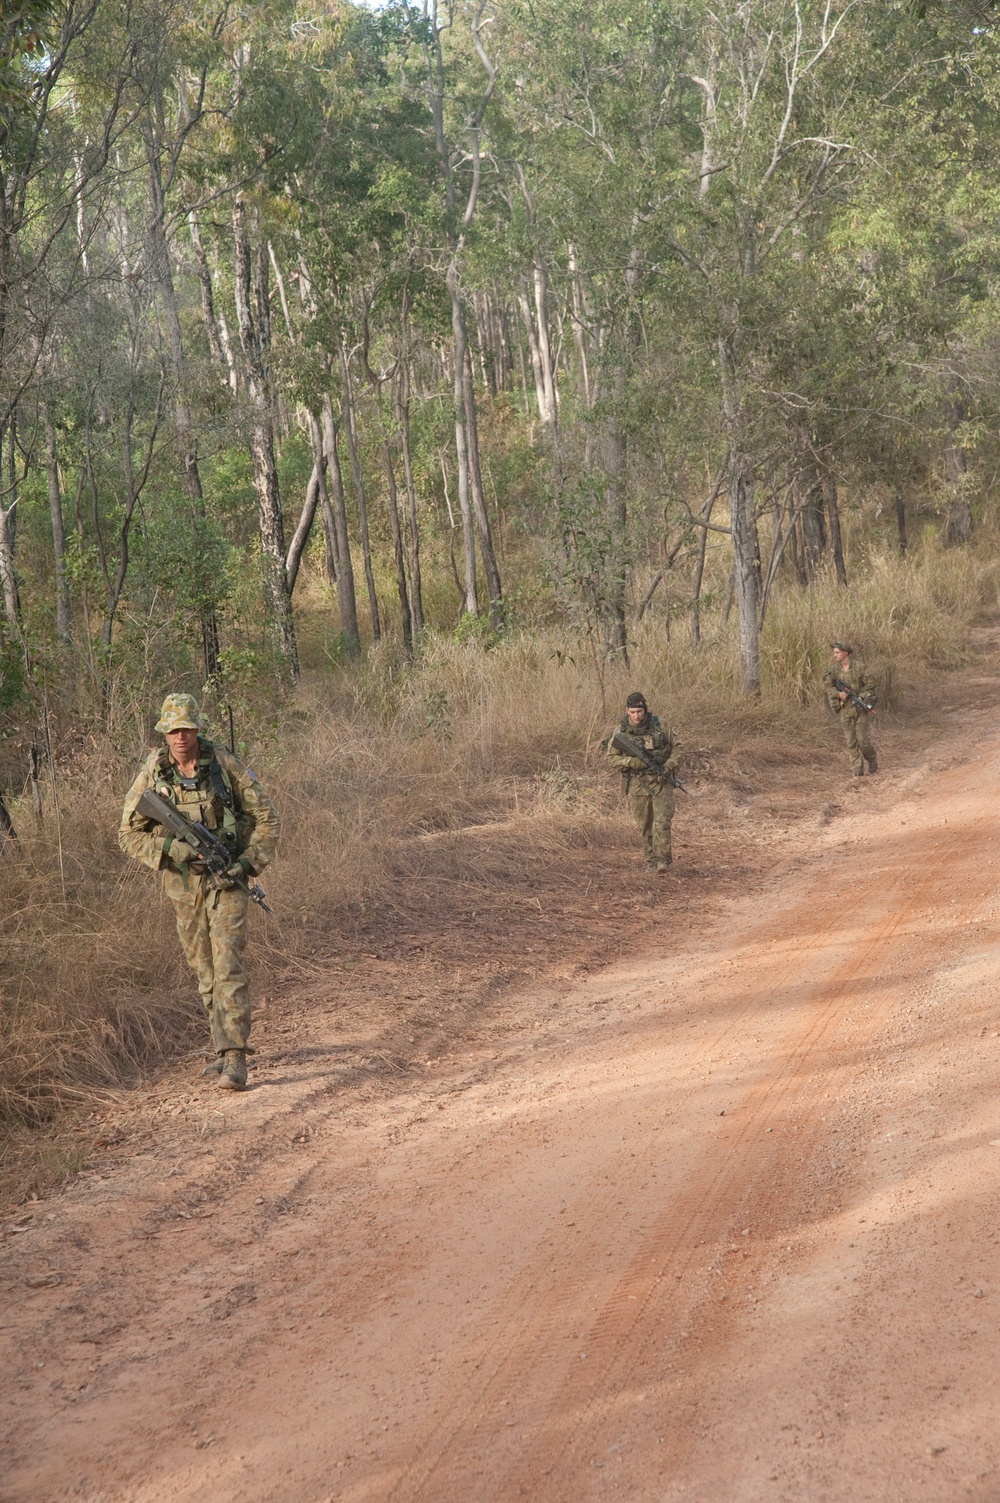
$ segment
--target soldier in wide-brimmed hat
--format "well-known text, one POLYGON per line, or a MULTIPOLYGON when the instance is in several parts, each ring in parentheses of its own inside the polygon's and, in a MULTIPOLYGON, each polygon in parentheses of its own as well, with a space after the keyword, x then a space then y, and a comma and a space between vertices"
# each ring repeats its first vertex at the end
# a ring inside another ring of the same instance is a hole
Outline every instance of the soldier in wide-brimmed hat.
POLYGON ((242 960, 246 941, 247 879, 255 877, 273 857, 279 830, 278 815, 257 779, 227 748, 202 737, 203 722, 196 698, 176 692, 164 700, 156 730, 164 735, 165 745, 149 754, 126 799, 119 831, 119 845, 126 854, 163 873, 163 885, 174 906, 179 937, 187 961, 197 975, 200 994, 208 1016, 215 1057, 203 1072, 229 1091, 243 1089, 247 1080, 246 1055, 251 1022, 249 993, 242 960), (189 820, 203 824, 227 847, 233 859, 229 871, 217 876, 208 872, 194 845, 175 837, 136 812, 136 805, 148 789, 174 805, 189 820))

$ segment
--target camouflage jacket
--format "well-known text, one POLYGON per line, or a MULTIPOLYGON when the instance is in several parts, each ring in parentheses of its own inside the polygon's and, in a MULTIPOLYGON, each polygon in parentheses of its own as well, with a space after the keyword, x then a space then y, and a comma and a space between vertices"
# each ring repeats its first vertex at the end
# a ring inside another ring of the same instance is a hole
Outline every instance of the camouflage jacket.
POLYGON ((848 718, 856 718, 862 712, 848 700, 842 701, 834 684, 837 679, 846 684, 856 693, 874 702, 877 690, 876 680, 860 659, 852 656, 849 668, 843 671, 838 664, 826 671, 823 680, 829 705, 837 714, 848 713, 848 718))
POLYGON ((166 746, 150 753, 126 796, 118 837, 122 852, 156 871, 170 862, 162 854, 167 834, 160 826, 136 814, 136 805, 144 792, 151 789, 175 806, 189 819, 203 824, 227 844, 234 859, 244 856, 253 874, 259 873, 274 856, 279 830, 279 815, 254 775, 228 749, 199 738, 197 769, 190 787, 183 787, 179 771, 166 746))
MULTIPOLYGON (((680 739, 667 724, 654 714, 647 712, 645 720, 635 727, 626 714, 617 728, 620 733, 638 743, 668 772, 675 771, 680 762, 682 748, 680 739)), ((644 791, 654 792, 660 781, 640 759, 623 755, 612 746, 609 737, 606 755, 608 764, 644 791)))

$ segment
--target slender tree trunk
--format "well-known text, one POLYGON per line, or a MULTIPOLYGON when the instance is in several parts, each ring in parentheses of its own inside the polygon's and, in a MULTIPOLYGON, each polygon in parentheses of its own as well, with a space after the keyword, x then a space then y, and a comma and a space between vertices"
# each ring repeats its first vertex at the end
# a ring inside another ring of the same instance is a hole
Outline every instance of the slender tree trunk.
POLYGON ((398 504, 398 492, 391 449, 388 441, 384 440, 382 446, 383 463, 387 482, 387 502, 394 556, 398 596, 400 604, 403 641, 407 656, 413 657, 413 632, 412 617, 407 586, 403 545, 398 504))
POLYGON ((549 448, 554 490, 557 494, 561 486, 561 462, 558 414, 558 391, 549 325, 548 280, 545 266, 536 258, 532 271, 532 300, 523 288, 519 296, 523 322, 528 339, 535 382, 537 406, 549 448))
POLYGON ((293 594, 302 557, 311 532, 320 496, 323 479, 323 460, 321 455, 314 460, 314 467, 308 483, 304 502, 296 528, 287 550, 286 567, 287 586, 289 595, 293 594))
POLYGON ((503 620, 503 597, 501 579, 493 544, 492 534, 482 477, 478 439, 477 408, 470 360, 466 354, 464 390, 469 464, 469 474, 478 542, 486 579, 493 627, 499 627, 503 620))
POLYGON ((534 443, 534 429, 530 399, 523 340, 518 337, 517 344, 521 392, 529 443, 534 443))
POLYGON ((125 504, 119 531, 118 561, 108 593, 102 639, 106 652, 111 650, 116 615, 123 595, 129 567, 131 528, 142 491, 147 483, 155 449, 158 430, 163 408, 164 384, 162 380, 157 399, 154 421, 146 441, 140 469, 136 470, 133 439, 133 429, 138 406, 136 375, 137 335, 133 339, 130 387, 125 419, 125 427, 122 458, 125 487, 125 504))
POLYGON ((966 416, 963 402, 957 401, 949 406, 947 414, 948 428, 945 444, 945 478, 950 495, 946 523, 946 540, 949 545, 958 545, 968 543, 973 533, 973 520, 967 491, 968 479, 968 462, 964 448, 956 442, 956 430, 966 416))
MULTIPOLYGON (((16 474, 12 469, 8 485, 5 474, 7 443, 9 433, 0 428, 0 583, 6 620, 19 639, 21 635, 21 615, 15 565, 16 519, 17 494, 16 474)), ((13 443, 10 450, 13 455, 13 443)))
POLYGON ((145 141, 149 179, 150 217, 149 223, 150 259, 158 287, 163 311, 174 391, 175 423, 182 464, 182 487, 191 507, 195 538, 195 570, 206 679, 218 672, 219 640, 215 608, 216 584, 205 567, 207 520, 201 481, 196 437, 186 393, 186 366, 180 317, 166 233, 166 207, 160 160, 160 149, 151 121, 146 121, 145 141))
POLYGON ((625 478, 626 445, 621 416, 625 401, 626 373, 620 361, 612 376, 613 403, 604 438, 604 464, 606 476, 606 512, 611 545, 604 585, 605 644, 608 655, 619 658, 628 667, 627 604, 628 539, 628 508, 625 478))
POLYGON ((721 620, 723 631, 728 625, 734 600, 736 576, 735 565, 732 565, 729 573, 721 620))
POLYGON ((836 481, 828 475, 824 482, 824 492, 831 543, 838 583, 843 588, 847 588, 847 575, 843 550, 838 498, 836 481))
POLYGON ((339 549, 332 506, 330 502, 327 478, 328 462, 319 417, 309 409, 307 416, 311 446, 314 458, 314 470, 317 476, 319 501, 325 539, 325 571, 328 584, 333 587, 337 586, 340 576, 339 549))
POLYGON ((731 525, 733 538, 735 595, 738 615, 741 687, 746 694, 757 694, 760 687, 759 598, 759 570, 756 529, 753 511, 753 490, 742 456, 737 453, 732 456, 733 464, 729 487, 731 525))
POLYGON ((200 227, 195 213, 191 212, 188 217, 189 230, 194 254, 195 267, 199 283, 203 319, 213 364, 223 385, 235 394, 236 388, 236 369, 228 339, 224 343, 215 307, 213 282, 211 272, 201 236, 200 227))
POLYGON ((590 317, 581 277, 577 266, 574 247, 570 245, 568 249, 568 268, 570 277, 572 300, 572 316, 573 334, 580 366, 581 385, 584 399, 584 411, 589 412, 592 406, 589 363, 586 345, 586 331, 590 325, 590 317))
MULTIPOLYGON (((265 288, 253 285, 252 259, 245 204, 241 194, 234 201, 235 298, 250 409, 250 451, 258 503, 258 524, 264 571, 264 584, 276 645, 292 679, 299 677, 297 645, 286 568, 284 530, 274 449, 273 406, 265 364, 266 332, 255 323, 253 301, 255 292, 258 317, 265 302, 265 288)), ((258 277, 261 263, 258 256, 258 277)))
POLYGON ((738 615, 741 688, 745 694, 758 694, 760 686, 759 598, 759 546, 754 510, 751 470, 742 449, 741 437, 742 417, 735 351, 735 336, 729 339, 719 336, 719 363, 727 441, 728 482, 734 566, 734 589, 738 615))
POLYGON ((414 630, 418 637, 424 630, 424 617, 422 595, 420 536, 416 490, 413 471, 410 441, 409 406, 409 370, 404 352, 396 388, 397 416, 400 432, 407 501, 408 524, 410 551, 410 587, 414 630))
POLYGON ((703 582, 707 548, 708 529, 717 496, 716 490, 708 499, 702 513, 702 520, 706 525, 700 527, 695 569, 692 584, 690 615, 692 646, 699 647, 701 643, 700 616, 700 598, 703 582))
POLYGON ((2 591, 5 617, 10 626, 20 633, 20 615, 19 598, 15 572, 12 519, 12 511, 0 499, 0 587, 2 591))
POLYGON ((795 502, 795 491, 793 486, 789 491, 787 499, 791 514, 786 528, 783 524, 784 504, 776 504, 774 510, 774 527, 771 551, 767 570, 761 587, 758 614, 758 628, 762 631, 770 598, 771 590, 776 579, 789 542, 793 542, 793 551, 796 555, 796 567, 799 571, 799 582, 805 587, 808 582, 808 574, 804 563, 800 563, 799 552, 803 549, 801 527, 802 513, 800 508, 795 502))
POLYGON ((800 498, 801 510, 801 537, 807 574, 810 583, 815 579, 821 568, 827 544, 823 513, 822 484, 819 476, 814 471, 805 477, 805 484, 800 498))
POLYGON ((533 267, 533 284, 535 313, 537 322, 539 350, 549 427, 554 436, 558 423, 558 391, 555 372, 555 365, 551 343, 549 324, 548 279, 545 265, 536 257, 533 267))
POLYGON ((525 332, 527 337, 535 388, 535 395, 539 418, 543 425, 548 425, 551 418, 548 402, 548 397, 543 372, 542 353, 540 347, 527 291, 522 287, 518 295, 518 300, 525 332))
POLYGON ((0 856, 4 853, 9 844, 13 844, 18 839, 16 830, 1 793, 0 794, 0 856))
POLYGON ((46 402, 43 409, 46 438, 46 460, 50 516, 53 548, 57 633, 60 639, 67 643, 70 639, 71 617, 70 597, 65 562, 65 535, 59 475, 56 432, 50 405, 46 402))
POLYGON ((807 588, 810 582, 810 574, 803 532, 802 510, 795 502, 794 492, 787 500, 792 512, 791 527, 794 565, 799 586, 803 589, 807 588))
POLYGON ((344 338, 340 338, 340 353, 343 388, 343 402, 344 424, 347 437, 352 476, 358 508, 363 551, 363 560, 371 619, 373 640, 376 644, 381 638, 381 625, 372 564, 366 494, 357 438, 356 407, 349 363, 344 338))
POLYGON ((270 263, 278 290, 287 335, 290 342, 295 343, 296 338, 291 316, 284 278, 272 244, 269 240, 267 247, 270 263))
POLYGON ((455 157, 445 135, 444 108, 448 87, 436 3, 425 15, 430 23, 424 38, 427 98, 434 125, 435 142, 445 193, 445 214, 449 251, 445 280, 451 303, 454 355, 454 398, 459 491, 465 556, 465 609, 471 614, 478 614, 475 543, 477 525, 493 621, 501 620, 503 606, 500 576, 493 550, 479 463, 476 407, 460 278, 460 271, 466 236, 475 216, 481 180, 481 124, 496 86, 497 70, 486 53, 484 37, 484 4, 474 7, 471 19, 471 34, 475 51, 486 72, 486 84, 478 104, 465 115, 466 147, 455 157), (458 212, 453 162, 471 161, 470 187, 463 212, 458 212))
POLYGON ((342 631, 350 656, 356 656, 361 652, 354 573, 350 546, 343 481, 340 464, 336 424, 330 395, 325 393, 323 401, 323 443, 328 462, 333 495, 332 500, 333 523, 336 531, 338 555, 338 596, 342 631))
POLYGON ((464 567, 464 610, 475 617, 479 615, 475 529, 471 496, 472 492, 464 375, 467 356, 467 345, 464 314, 458 292, 456 288, 451 291, 452 326, 454 341, 454 369, 453 378, 458 494, 462 528, 464 567))
POLYGON ((895 511, 897 526, 899 552, 905 555, 908 547, 906 514, 905 501, 902 488, 897 486, 895 493, 895 511))

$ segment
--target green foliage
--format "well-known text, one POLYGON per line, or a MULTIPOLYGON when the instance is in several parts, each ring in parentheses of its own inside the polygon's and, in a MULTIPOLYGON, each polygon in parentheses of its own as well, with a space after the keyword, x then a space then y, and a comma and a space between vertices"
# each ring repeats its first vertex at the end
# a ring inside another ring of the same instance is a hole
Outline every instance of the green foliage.
MULTIPOLYGON (((7 183, 18 216, 0 227, 10 294, 0 292, 0 383, 18 409, 3 429, 6 505, 17 494, 11 550, 24 631, 45 664, 82 663, 87 685, 138 684, 194 661, 215 631, 224 664, 249 656, 268 696, 284 671, 273 643, 251 442, 260 404, 269 410, 286 546, 300 515, 314 465, 312 417, 334 423, 365 648, 398 654, 401 632, 385 452, 397 483, 405 588, 413 589, 414 549, 402 453, 405 416, 428 629, 494 648, 497 628, 460 611, 464 582, 453 384, 453 292, 468 324, 484 501, 503 565, 506 629, 556 620, 580 622, 610 651, 632 634, 646 582, 663 569, 658 618, 678 635, 702 551, 694 514, 715 494, 712 526, 726 526, 726 476, 744 475, 762 572, 785 540, 767 610, 830 566, 830 496, 839 495, 851 571, 892 540, 899 492, 915 531, 967 508, 978 526, 990 523, 1000 462, 1000 372, 996 333, 1000 208, 995 182, 1000 94, 1000 34, 976 3, 800 6, 661 0, 575 11, 558 0, 505 0, 475 44, 473 7, 456 4, 439 34, 417 6, 336 4, 309 16, 292 0, 218 13, 175 1, 101 5, 79 34, 65 32, 68 13, 26 0, 3 8, 0 83, 28 108, 57 45, 65 100, 7 183), (72 632, 58 641, 46 416, 53 420, 72 632), (232 212, 238 194, 250 229, 253 331, 239 330, 232 212), (823 496, 817 559, 786 531, 806 494, 823 496), (369 642, 361 541, 363 500, 384 645, 369 642), (267 392, 253 392, 243 338, 259 352, 267 392), (543 415, 545 342, 558 409, 543 415), (347 444, 347 406, 357 426, 357 478, 347 444)), ((321 508, 297 583, 303 661, 310 671, 338 671, 351 653, 336 585, 319 581, 326 553, 321 508)), ((725 598, 730 539, 711 533, 701 591, 707 615, 725 598)))
POLYGON ((0 11, 0 142, 1 144, 15 117, 31 110, 33 83, 44 58, 47 43, 56 24, 60 7, 56 0, 6 0, 0 11))
POLYGON ((28 696, 28 683, 25 668, 23 647, 6 628, 0 625, 0 717, 8 717, 16 713, 28 696))

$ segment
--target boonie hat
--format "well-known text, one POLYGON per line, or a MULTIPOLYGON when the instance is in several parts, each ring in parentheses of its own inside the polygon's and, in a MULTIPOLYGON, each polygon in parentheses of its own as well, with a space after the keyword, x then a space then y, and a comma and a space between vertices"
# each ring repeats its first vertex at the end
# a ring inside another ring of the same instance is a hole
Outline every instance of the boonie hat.
POLYGON ((166 697, 161 708, 160 718, 155 727, 156 731, 164 734, 186 728, 201 730, 203 725, 198 702, 191 694, 171 694, 166 697))

